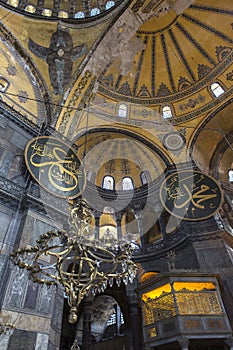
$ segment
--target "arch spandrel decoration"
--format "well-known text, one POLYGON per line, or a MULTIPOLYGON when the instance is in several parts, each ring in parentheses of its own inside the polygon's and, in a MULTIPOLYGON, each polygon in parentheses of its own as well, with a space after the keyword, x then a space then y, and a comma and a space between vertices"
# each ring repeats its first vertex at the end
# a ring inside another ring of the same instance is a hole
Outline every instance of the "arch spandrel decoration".
POLYGON ((19 112, 19 118, 30 124, 31 122, 36 125, 41 125, 43 121, 47 123, 50 122, 51 116, 51 107, 50 103, 44 103, 50 101, 50 96, 44 79, 41 73, 37 68, 30 56, 24 48, 23 43, 18 40, 3 23, 0 30, 0 61, 2 68, 0 80, 2 87, 0 91, 0 94, 2 101, 19 112))

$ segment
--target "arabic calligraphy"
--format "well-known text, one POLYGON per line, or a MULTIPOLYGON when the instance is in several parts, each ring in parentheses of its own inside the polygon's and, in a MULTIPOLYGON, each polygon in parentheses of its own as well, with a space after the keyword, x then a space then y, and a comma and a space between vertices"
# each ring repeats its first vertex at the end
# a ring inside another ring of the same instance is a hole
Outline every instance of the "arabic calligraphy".
POLYGON ((176 172, 166 178, 161 187, 160 196, 162 202, 166 210, 175 216, 187 220, 200 220, 212 216, 220 207, 222 200, 222 193, 216 181, 211 177, 196 171, 186 170, 184 171, 176 172))
POLYGON ((25 158, 27 166, 31 174, 40 185, 49 191, 59 196, 66 197, 73 197, 79 195, 84 183, 83 169, 76 154, 70 147, 63 142, 52 137, 43 136, 32 140, 28 144, 25 151, 25 158))

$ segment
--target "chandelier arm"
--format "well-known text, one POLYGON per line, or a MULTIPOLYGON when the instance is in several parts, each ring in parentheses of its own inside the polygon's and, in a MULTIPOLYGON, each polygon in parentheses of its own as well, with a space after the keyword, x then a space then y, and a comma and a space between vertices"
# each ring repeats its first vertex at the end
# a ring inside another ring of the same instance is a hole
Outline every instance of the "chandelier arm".
MULTIPOLYGON (((101 260, 104 259, 102 260, 106 259, 106 261, 109 259, 116 257, 114 256, 116 255, 112 252, 104 248, 101 248, 102 251, 106 254, 111 255, 111 258, 109 257, 110 258, 105 257, 107 258, 103 258, 101 257, 101 260)), ((100 256, 97 255, 97 252, 89 250, 89 254, 95 258, 97 259, 100 258, 100 256)))
POLYGON ((106 239, 94 240, 90 238, 93 233, 90 223, 92 219, 91 210, 87 205, 84 200, 78 199, 76 205, 70 212, 68 222, 69 226, 68 231, 58 230, 57 232, 49 231, 41 235, 37 241, 37 245, 33 247, 27 247, 14 252, 11 255, 13 262, 21 268, 26 268, 33 282, 44 283, 49 286, 53 284, 62 286, 67 296, 67 301, 70 308, 69 322, 73 323, 77 321, 78 307, 83 298, 91 293, 94 295, 97 293, 104 292, 108 285, 112 287, 114 279, 119 287, 122 279, 125 284, 132 281, 136 274, 137 266, 132 260, 133 247, 127 242, 123 240, 119 241, 110 238, 106 236, 106 239), (35 258, 31 261, 28 259, 31 254, 35 258), (50 258, 48 265, 45 265, 45 260, 47 263, 50 258), (60 243, 58 244, 56 239, 59 239, 60 243))
MULTIPOLYGON (((69 247, 65 249, 61 252, 53 252, 49 250, 48 252, 47 250, 47 254, 49 254, 49 255, 57 257, 59 260, 61 257, 61 256, 66 254, 72 250, 72 246, 70 247, 69 247)), ((55 247, 50 247, 55 249, 57 248, 60 248, 60 246, 53 246, 55 247)))

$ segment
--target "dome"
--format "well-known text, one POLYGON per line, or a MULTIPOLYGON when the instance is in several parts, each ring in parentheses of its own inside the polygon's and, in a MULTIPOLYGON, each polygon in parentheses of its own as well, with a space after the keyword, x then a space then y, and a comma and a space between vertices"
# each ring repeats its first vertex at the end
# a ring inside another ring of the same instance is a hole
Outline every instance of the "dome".
MULTIPOLYGON (((210 84, 218 83, 224 92, 229 84, 230 75, 226 75, 226 68, 231 65, 232 45, 232 37, 229 33, 232 21, 229 1, 221 2, 221 7, 217 1, 199 1, 194 2, 186 8, 177 2, 169 2, 169 4, 159 7, 152 12, 148 4, 142 4, 140 10, 133 6, 132 10, 134 14, 142 16, 145 21, 134 23, 135 32, 127 44, 118 43, 119 53, 103 71, 99 79, 99 90, 102 95, 131 104, 142 104, 146 107, 154 108, 161 115, 163 106, 168 105, 171 109, 171 115, 176 123, 186 121, 194 117, 192 112, 195 107, 209 106, 213 95, 210 84)), ((124 32, 123 25, 121 29, 124 32)))
POLYGON ((108 14, 118 6, 126 1, 120 0, 103 0, 100 4, 93 0, 89 1, 68 1, 62 0, 56 1, 56 4, 54 6, 54 1, 46 1, 46 3, 36 0, 30 3, 26 2, 23 6, 20 0, 5 0, 1 2, 3 6, 27 16, 39 17, 45 19, 56 19, 68 21, 79 22, 89 22, 97 19, 108 14))

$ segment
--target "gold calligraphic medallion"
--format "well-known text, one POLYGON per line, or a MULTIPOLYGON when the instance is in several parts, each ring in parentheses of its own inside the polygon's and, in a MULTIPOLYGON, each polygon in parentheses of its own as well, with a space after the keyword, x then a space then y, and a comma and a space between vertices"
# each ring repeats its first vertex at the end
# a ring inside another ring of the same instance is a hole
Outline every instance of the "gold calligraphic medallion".
POLYGON ((79 159, 73 149, 65 143, 53 137, 46 136, 42 136, 30 140, 25 149, 25 159, 28 170, 32 176, 39 184, 41 186, 49 192, 59 197, 68 198, 75 198, 83 191, 85 180, 84 172, 79 159))
POLYGON ((174 216, 186 220, 191 220, 196 221, 211 217, 217 212, 222 203, 222 198, 223 198, 221 189, 215 179, 200 172, 189 170, 183 170, 185 171, 176 172, 168 176, 163 182, 160 191, 160 199, 167 211, 174 216))

